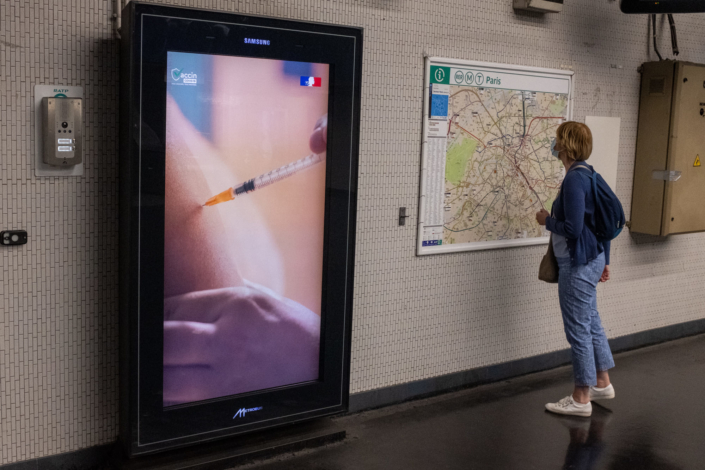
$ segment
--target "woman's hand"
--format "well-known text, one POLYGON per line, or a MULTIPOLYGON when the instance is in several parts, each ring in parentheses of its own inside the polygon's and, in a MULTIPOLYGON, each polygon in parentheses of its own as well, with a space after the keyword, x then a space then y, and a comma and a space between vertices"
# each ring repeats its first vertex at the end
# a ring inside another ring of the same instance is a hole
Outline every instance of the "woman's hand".
POLYGON ((610 281, 610 270, 609 265, 606 265, 603 272, 599 282, 607 282, 609 279, 610 281))
POLYGON ((550 214, 547 210, 542 208, 539 212, 536 213, 536 219, 540 226, 545 226, 546 222, 546 218, 550 216, 550 214))

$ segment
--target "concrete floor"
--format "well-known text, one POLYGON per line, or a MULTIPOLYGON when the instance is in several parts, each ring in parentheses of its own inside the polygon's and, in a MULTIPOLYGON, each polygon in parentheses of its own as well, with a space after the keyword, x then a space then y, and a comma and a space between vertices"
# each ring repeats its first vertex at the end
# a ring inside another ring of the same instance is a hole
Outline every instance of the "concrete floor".
POLYGON ((345 442, 246 466, 260 470, 305 470, 474 469, 579 469, 640 470, 705 469, 705 351, 705 334, 616 355, 616 368, 611 372, 617 398, 594 405, 592 418, 573 418, 556 416, 544 411, 544 403, 558 400, 571 392, 571 370, 567 367, 431 398, 338 418, 337 422, 349 432, 345 442))

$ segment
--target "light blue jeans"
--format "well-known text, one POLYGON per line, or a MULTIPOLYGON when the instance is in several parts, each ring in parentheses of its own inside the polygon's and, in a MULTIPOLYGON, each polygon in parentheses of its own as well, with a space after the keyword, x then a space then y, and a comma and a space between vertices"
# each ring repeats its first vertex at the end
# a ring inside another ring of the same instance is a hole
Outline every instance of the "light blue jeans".
POLYGON ((596 288, 605 266, 604 254, 600 254, 597 258, 584 265, 573 267, 569 258, 557 258, 559 269, 559 299, 566 336, 571 348, 574 377, 576 386, 596 386, 596 371, 605 371, 615 366, 605 332, 602 326, 597 307, 597 295, 596 288))

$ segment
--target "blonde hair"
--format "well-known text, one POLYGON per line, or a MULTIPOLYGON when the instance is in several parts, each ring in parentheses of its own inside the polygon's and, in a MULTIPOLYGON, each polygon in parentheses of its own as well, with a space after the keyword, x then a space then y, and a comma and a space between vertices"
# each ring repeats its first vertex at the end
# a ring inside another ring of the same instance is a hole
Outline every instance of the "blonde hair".
POLYGON ((584 124, 573 121, 563 122, 558 128, 556 136, 557 140, 563 147, 569 158, 576 161, 584 161, 588 159, 592 152, 592 135, 590 129, 584 124))

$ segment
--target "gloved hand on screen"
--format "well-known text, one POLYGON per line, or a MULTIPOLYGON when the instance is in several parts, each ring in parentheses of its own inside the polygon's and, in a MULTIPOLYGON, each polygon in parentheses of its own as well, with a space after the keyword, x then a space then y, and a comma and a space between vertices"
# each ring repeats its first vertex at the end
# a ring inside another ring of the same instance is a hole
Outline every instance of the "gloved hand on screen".
POLYGON ((322 153, 326 151, 327 143, 327 114, 319 118, 314 127, 314 130, 310 137, 309 141, 309 145, 312 151, 318 154, 322 153))
POLYGON ((243 286, 200 291, 165 298, 164 324, 164 403, 168 405, 219 397, 317 379, 319 373, 320 317, 303 306, 268 289, 245 280, 243 286))

